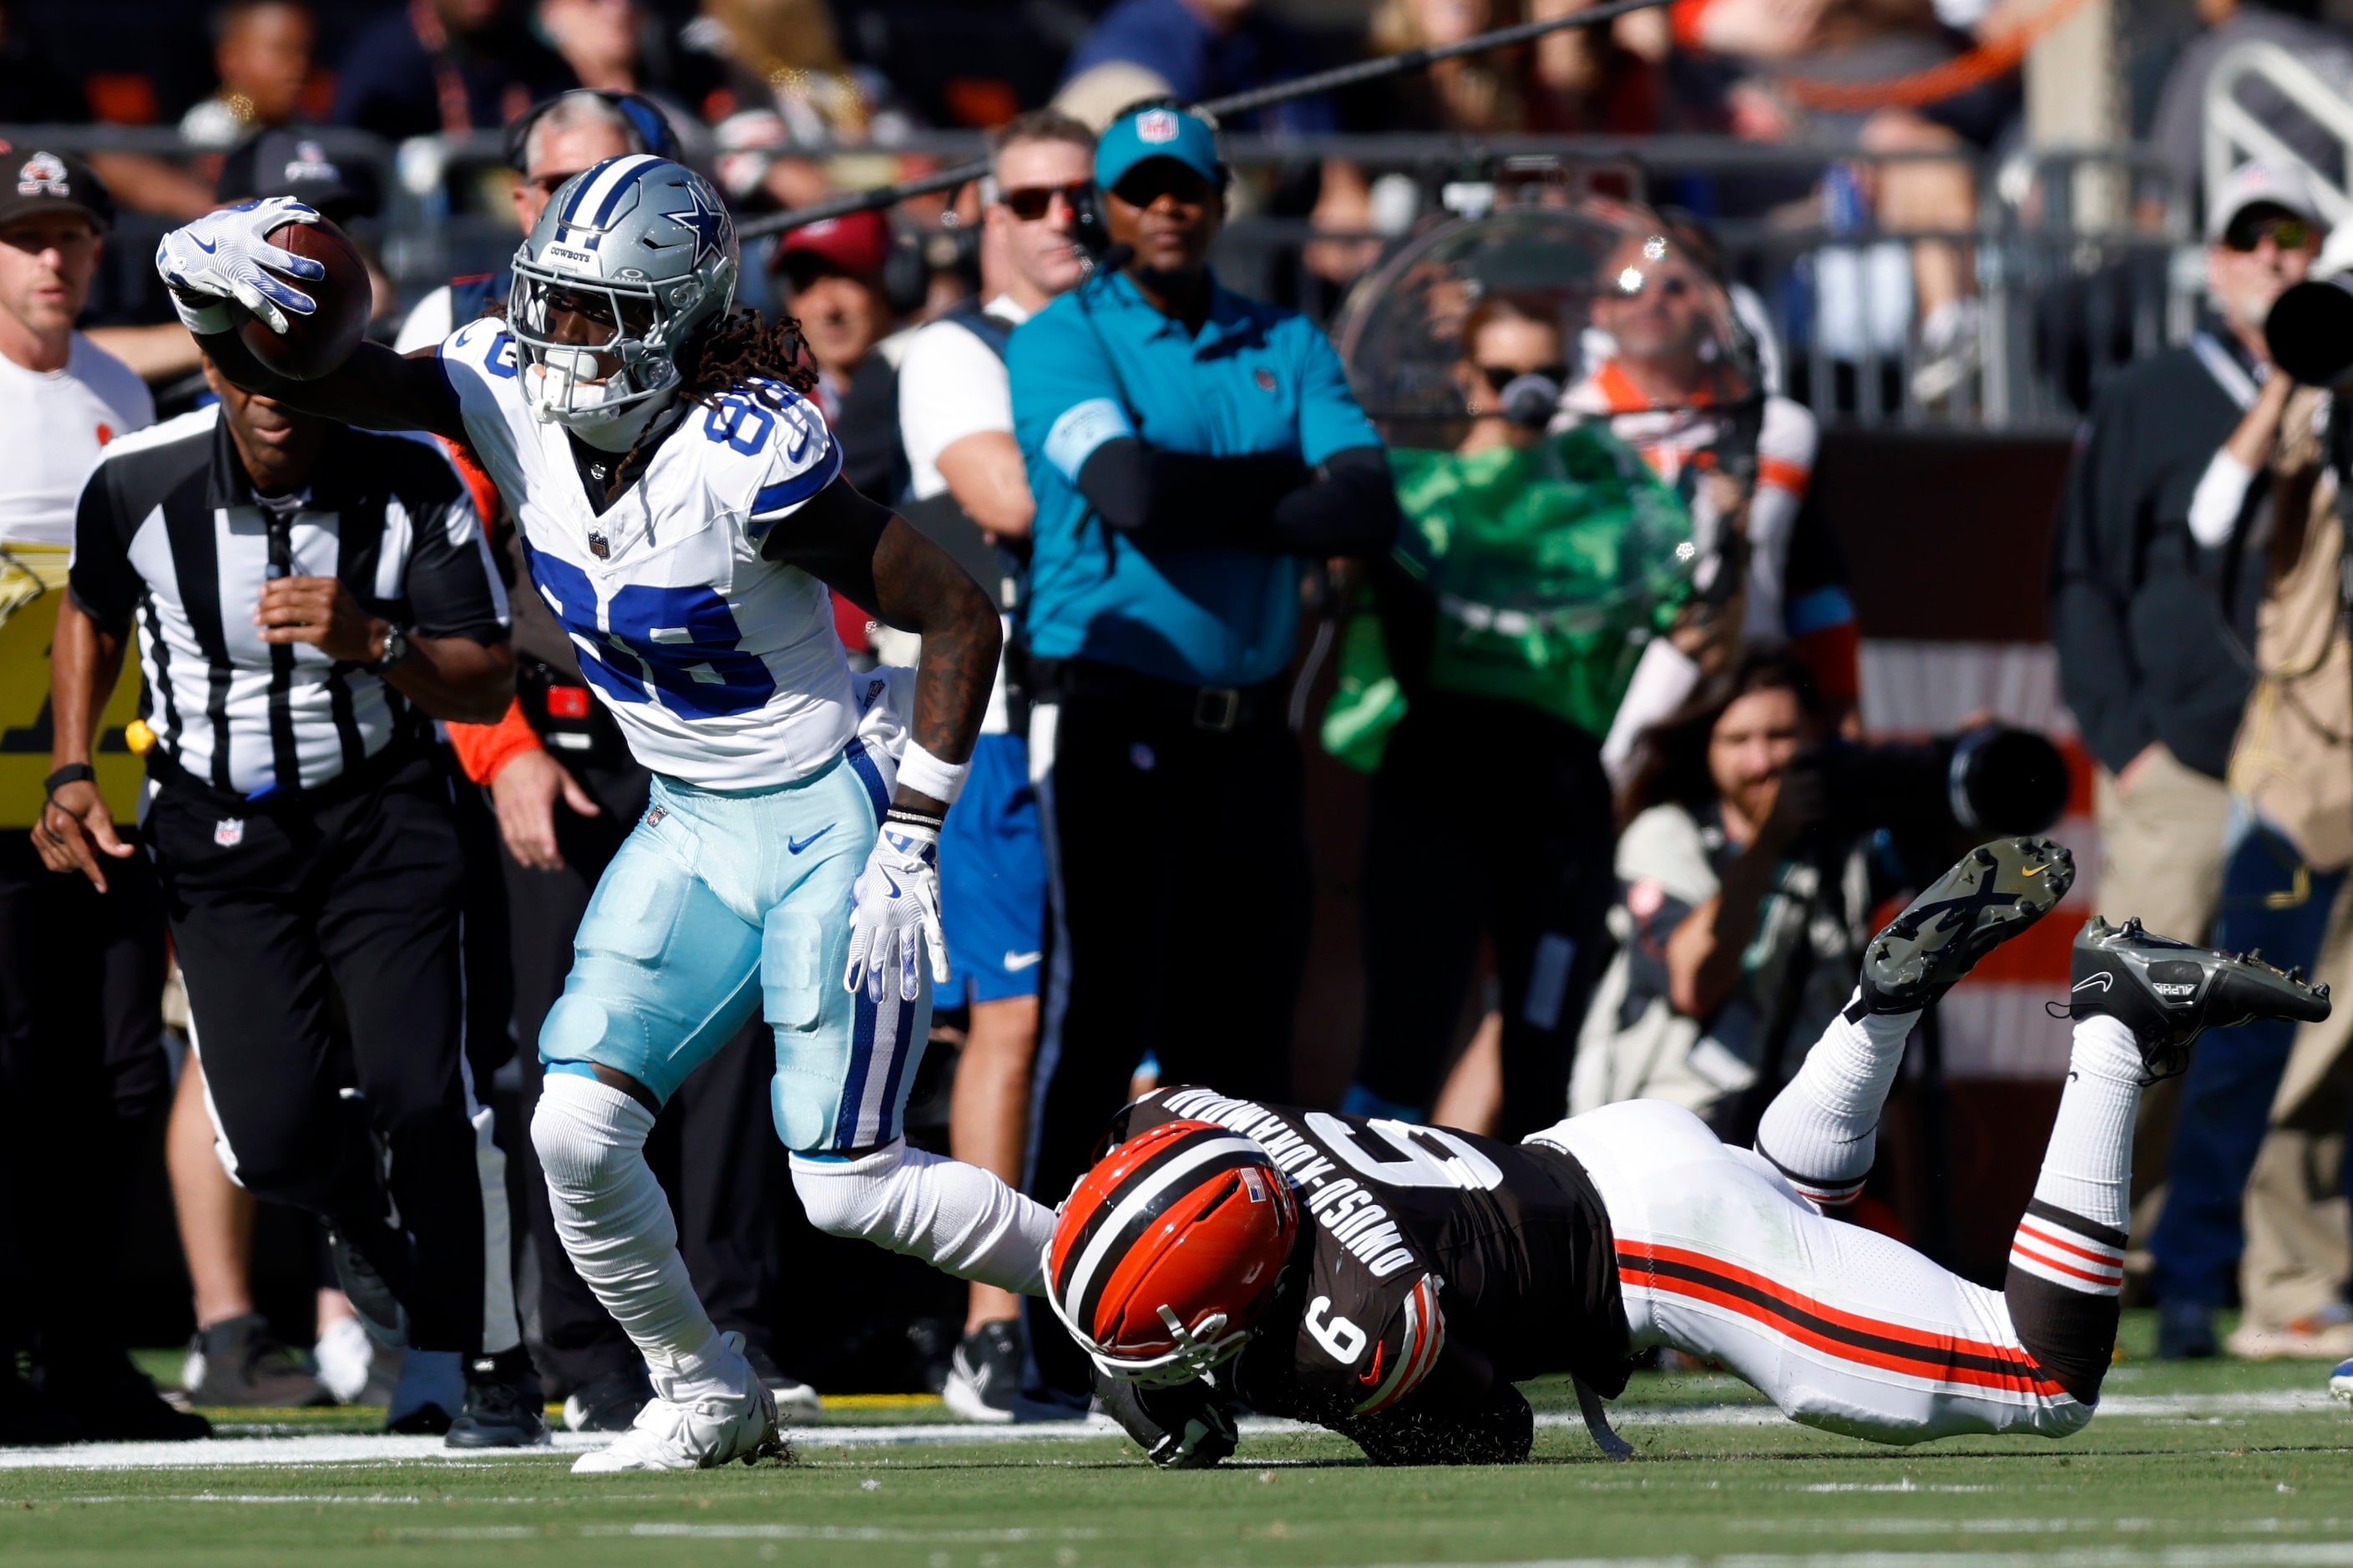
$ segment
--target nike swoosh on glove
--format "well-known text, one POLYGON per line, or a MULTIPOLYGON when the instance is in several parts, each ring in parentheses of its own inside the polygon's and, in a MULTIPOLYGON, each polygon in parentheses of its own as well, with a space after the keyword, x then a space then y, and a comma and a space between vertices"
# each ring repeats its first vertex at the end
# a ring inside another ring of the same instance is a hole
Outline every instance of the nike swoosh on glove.
POLYGON ((282 196, 253 200, 216 211, 164 235, 156 250, 156 269, 170 287, 175 309, 191 332, 215 335, 234 330, 237 323, 226 302, 233 300, 281 336, 290 330, 286 312, 310 316, 316 309, 314 299, 270 274, 265 268, 309 281, 325 277, 323 264, 270 244, 266 236, 288 222, 317 224, 322 215, 297 199, 282 196), (189 303, 189 295, 214 301, 201 306, 189 303))
POLYGON ((881 1000, 887 975, 895 968, 900 999, 913 1002, 921 992, 923 956, 928 953, 934 983, 945 983, 949 973, 940 909, 935 829, 891 821, 882 826, 853 889, 845 988, 854 993, 862 985, 871 999, 881 1000))

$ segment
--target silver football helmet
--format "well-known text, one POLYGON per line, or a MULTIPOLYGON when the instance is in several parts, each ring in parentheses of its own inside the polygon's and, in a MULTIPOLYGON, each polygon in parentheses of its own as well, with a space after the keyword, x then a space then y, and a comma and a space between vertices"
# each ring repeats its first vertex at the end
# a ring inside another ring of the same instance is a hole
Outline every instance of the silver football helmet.
POLYGON ((562 424, 589 440, 645 424, 679 385, 677 353, 699 329, 726 314, 733 300, 740 258, 732 218, 711 184, 681 163, 643 153, 607 158, 559 187, 515 256, 508 321, 519 350, 524 396, 541 421, 562 424))

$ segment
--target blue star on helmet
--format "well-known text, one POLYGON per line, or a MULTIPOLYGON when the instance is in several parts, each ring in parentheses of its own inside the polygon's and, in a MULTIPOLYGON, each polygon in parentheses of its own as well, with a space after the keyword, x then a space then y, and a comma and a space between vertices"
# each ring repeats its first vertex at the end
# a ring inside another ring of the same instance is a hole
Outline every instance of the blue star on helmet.
POLYGON ((690 204, 686 209, 659 214, 694 235, 695 251, 691 265, 699 267, 707 257, 721 252, 732 233, 732 220, 724 209, 705 202, 702 186, 690 180, 682 187, 690 204))

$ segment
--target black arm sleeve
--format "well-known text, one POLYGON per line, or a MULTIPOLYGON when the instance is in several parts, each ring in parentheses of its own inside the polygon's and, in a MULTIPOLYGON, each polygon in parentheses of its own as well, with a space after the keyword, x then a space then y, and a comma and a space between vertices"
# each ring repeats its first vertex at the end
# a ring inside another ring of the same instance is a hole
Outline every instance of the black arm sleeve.
POLYGON ((1306 482, 1309 474, 1296 456, 1287 453, 1263 453, 1232 457, 1213 457, 1161 449, 1129 436, 1105 442, 1086 458, 1076 483, 1094 510, 1113 528, 1147 542, 1190 545, 1252 543, 1277 502, 1306 482))
POLYGON ((875 584, 872 557, 892 514, 889 509, 865 498, 845 479, 836 478, 813 498, 771 525, 761 546, 764 558, 806 571, 879 618, 879 595, 875 584))
POLYGON ((144 590, 144 582, 128 558, 131 529, 115 500, 108 468, 102 462, 87 480, 78 503, 74 551, 68 588, 73 600, 90 618, 110 632, 126 631, 144 590))
POLYGON ((1324 461, 1315 480, 1290 491, 1273 506, 1261 538, 1265 548, 1274 552, 1313 557, 1379 555, 1395 545, 1402 521, 1385 448, 1377 446, 1355 447, 1335 453, 1324 461))

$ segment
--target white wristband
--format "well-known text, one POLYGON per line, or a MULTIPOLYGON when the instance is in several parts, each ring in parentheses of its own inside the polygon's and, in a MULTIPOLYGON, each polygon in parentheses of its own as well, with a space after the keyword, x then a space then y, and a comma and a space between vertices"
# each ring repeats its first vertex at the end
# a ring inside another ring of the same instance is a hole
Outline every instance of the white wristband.
POLYGON ((186 303, 176 289, 167 288, 166 292, 181 322, 190 332, 200 336, 226 334, 237 329, 237 314, 230 301, 217 299, 201 309, 186 303))
POLYGON ((899 761, 896 783, 901 787, 952 805, 958 795, 969 772, 969 763, 953 764, 944 762, 910 738, 899 761))

